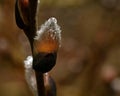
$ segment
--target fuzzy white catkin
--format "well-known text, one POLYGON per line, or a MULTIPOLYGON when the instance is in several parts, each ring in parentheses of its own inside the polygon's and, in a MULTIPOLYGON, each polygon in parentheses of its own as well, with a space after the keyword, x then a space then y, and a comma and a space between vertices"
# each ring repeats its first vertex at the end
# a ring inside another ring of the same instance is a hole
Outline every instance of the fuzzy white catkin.
POLYGON ((61 45, 61 32, 60 27, 57 23, 57 19, 53 17, 49 18, 44 24, 42 24, 40 28, 37 32, 37 34, 34 39, 37 40, 41 40, 47 37, 48 32, 49 33, 53 40, 57 40, 59 44, 60 47, 61 45))
POLYGON ((28 56, 26 60, 24 61, 25 73, 25 77, 28 84, 32 92, 33 92, 34 96, 38 96, 37 92, 37 88, 35 75, 34 70, 32 68, 33 57, 32 56, 28 56))

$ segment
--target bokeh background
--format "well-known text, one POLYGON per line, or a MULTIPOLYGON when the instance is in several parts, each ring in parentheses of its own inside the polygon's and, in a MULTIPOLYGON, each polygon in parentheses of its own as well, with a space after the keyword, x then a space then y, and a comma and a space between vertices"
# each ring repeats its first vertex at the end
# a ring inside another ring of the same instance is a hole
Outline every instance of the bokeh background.
MULTIPOLYGON (((41 0, 38 18, 39 25, 43 24, 48 18, 53 17, 57 17, 58 23, 61 27, 62 33, 62 45, 58 53, 57 64, 50 73, 54 79, 56 83, 57 87, 57 96, 120 96, 120 77, 119 79, 120 73, 120 0, 41 0)), ((15 0, 0 0, 0 96, 33 96, 26 83, 24 75, 24 66, 23 62, 27 56, 31 54, 31 51, 28 40, 22 30, 17 27, 15 22, 14 9, 15 0)))

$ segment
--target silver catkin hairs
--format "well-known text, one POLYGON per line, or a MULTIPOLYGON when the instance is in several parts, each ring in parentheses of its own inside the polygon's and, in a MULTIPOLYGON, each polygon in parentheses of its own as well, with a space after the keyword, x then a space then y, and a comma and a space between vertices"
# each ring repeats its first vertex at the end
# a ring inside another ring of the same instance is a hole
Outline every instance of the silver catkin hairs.
MULTIPOLYGON (((57 23, 57 19, 53 17, 52 17, 48 19, 45 23, 41 25, 40 29, 38 30, 34 39, 36 41, 40 43, 38 44, 42 44, 41 42, 45 43, 44 44, 45 45, 46 43, 46 47, 48 43, 49 49, 52 45, 52 51, 56 51, 61 45, 61 31, 60 27, 57 23)), ((50 49, 49 51, 51 51, 50 49)))
POLYGON ((38 96, 37 87, 36 83, 36 79, 34 71, 32 68, 33 58, 32 56, 29 56, 25 59, 27 60, 24 60, 25 74, 26 81, 29 86, 29 87, 33 93, 35 95, 33 96, 38 96))

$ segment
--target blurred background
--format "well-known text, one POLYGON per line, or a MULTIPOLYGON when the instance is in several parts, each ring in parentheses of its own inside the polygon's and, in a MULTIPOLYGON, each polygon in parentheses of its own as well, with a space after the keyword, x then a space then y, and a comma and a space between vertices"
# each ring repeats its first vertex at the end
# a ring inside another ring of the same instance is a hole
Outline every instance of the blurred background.
MULTIPOLYGON (((120 77, 120 0, 41 0, 38 18, 39 20, 39 25, 43 24, 48 18, 53 17, 57 18, 58 23, 61 27, 62 33, 62 46, 59 51, 56 65, 50 73, 54 79, 56 83, 57 87, 57 96, 120 96, 120 80, 119 75, 120 77)), ((23 62, 27 56, 31 54, 31 51, 28 40, 22 30, 17 27, 15 22, 14 9, 15 0, 0 0, 0 96, 33 96, 26 83, 24 75, 24 67, 23 62)))

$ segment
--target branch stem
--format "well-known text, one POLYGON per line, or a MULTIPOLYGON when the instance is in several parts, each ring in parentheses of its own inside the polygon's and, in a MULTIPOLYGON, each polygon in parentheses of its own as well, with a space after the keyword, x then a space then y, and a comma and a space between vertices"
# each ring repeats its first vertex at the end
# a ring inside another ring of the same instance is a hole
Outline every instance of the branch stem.
POLYGON ((37 83, 38 96, 45 96, 45 91, 44 82, 43 73, 35 71, 37 83))

